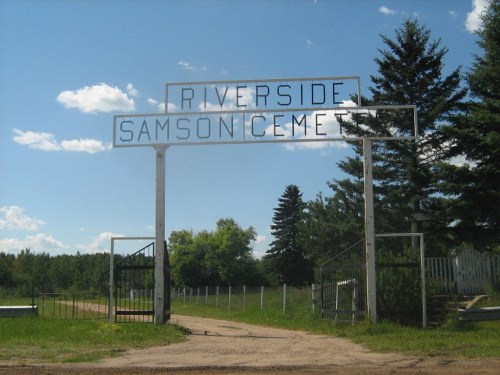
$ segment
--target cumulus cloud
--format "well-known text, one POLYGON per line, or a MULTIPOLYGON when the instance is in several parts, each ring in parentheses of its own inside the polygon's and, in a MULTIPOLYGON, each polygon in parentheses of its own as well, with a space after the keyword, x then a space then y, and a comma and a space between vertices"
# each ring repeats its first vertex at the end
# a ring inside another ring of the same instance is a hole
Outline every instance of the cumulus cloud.
POLYGON ((112 146, 111 145, 95 139, 80 139, 57 141, 54 135, 50 133, 28 131, 24 131, 17 129, 12 129, 15 134, 13 138, 16 143, 27 146, 33 149, 52 152, 55 151, 83 152, 93 154, 104 151, 110 150, 112 146))
MULTIPOLYGON (((211 86, 216 90, 219 101, 223 102, 223 109, 226 110, 237 110, 239 109, 238 105, 248 107, 255 107, 255 103, 254 99, 255 93, 255 88, 248 88, 238 91, 236 86, 225 86, 220 88, 220 92, 216 86, 211 86)), ((212 103, 207 101, 207 103, 201 102, 199 103, 198 108, 199 111, 220 111, 222 107, 220 103, 212 103)))
POLYGON ((41 233, 31 236, 27 236, 22 239, 14 238, 0 239, 0 251, 5 252, 17 252, 29 248, 35 251, 37 251, 66 250, 67 246, 63 242, 56 239, 51 235, 43 233, 41 233))
POLYGON ((140 96, 138 90, 134 88, 134 86, 130 83, 128 83, 126 88, 127 92, 130 96, 136 97, 140 96))
POLYGON ((62 150, 66 151, 75 152, 84 152, 94 154, 99 152, 106 151, 111 149, 111 144, 106 144, 101 141, 93 139, 75 139, 73 140, 64 140, 60 143, 62 150))
POLYGON ((393 15, 397 12, 396 11, 385 6, 380 6, 378 10, 379 10, 379 12, 385 15, 393 15))
MULTIPOLYGON (((282 146, 287 150, 291 151, 300 150, 322 150, 327 151, 333 148, 338 149, 344 149, 349 147, 347 143, 343 141, 321 141, 324 137, 321 135, 315 135, 315 131, 314 127, 316 122, 316 114, 322 117, 322 128, 325 133, 329 134, 330 137, 335 136, 342 139, 340 125, 336 117, 332 114, 338 112, 336 111, 320 110, 311 112, 306 116, 305 121, 307 125, 307 138, 305 135, 295 136, 292 135, 292 123, 287 123, 282 127, 283 139, 295 140, 306 139, 310 142, 294 142, 286 143, 282 146)), ((353 101, 349 100, 343 102, 341 107, 355 107, 356 105, 353 101)), ((267 133, 272 133, 274 125, 270 124, 266 130, 267 133)), ((341 114, 344 116, 344 120, 348 120, 351 116, 351 114, 341 114)))
POLYGON ((109 252, 110 246, 110 242, 112 237, 124 237, 124 234, 118 234, 111 232, 102 232, 89 243, 90 244, 77 245, 77 248, 83 251, 88 253, 109 252))
POLYGON ((13 129, 14 133, 16 134, 13 138, 15 142, 20 144, 29 146, 31 148, 46 151, 57 151, 60 149, 60 145, 58 143, 55 139, 53 134, 41 132, 25 131, 27 132, 22 131, 18 129, 13 129))
POLYGON ((20 230, 27 231, 37 231, 40 225, 44 225, 46 223, 43 221, 38 219, 34 219, 26 215, 23 208, 16 206, 6 206, 4 207, 0 207, 0 229, 20 230))
POLYGON ((465 26, 468 31, 472 33, 479 31, 482 27, 481 15, 486 11, 488 7, 492 0, 472 0, 472 11, 467 14, 467 17, 465 22, 465 26))
POLYGON ((57 97, 57 101, 65 106, 65 108, 74 108, 86 113, 108 112, 117 111, 129 112, 135 110, 135 103, 133 99, 128 96, 138 96, 138 92, 131 83, 127 85, 127 93, 116 87, 112 87, 104 83, 101 83, 93 86, 86 86, 75 91, 62 91, 57 97))
POLYGON ((163 112, 165 111, 165 103, 163 102, 158 101, 152 98, 148 98, 147 100, 149 104, 156 108, 158 111, 163 112))

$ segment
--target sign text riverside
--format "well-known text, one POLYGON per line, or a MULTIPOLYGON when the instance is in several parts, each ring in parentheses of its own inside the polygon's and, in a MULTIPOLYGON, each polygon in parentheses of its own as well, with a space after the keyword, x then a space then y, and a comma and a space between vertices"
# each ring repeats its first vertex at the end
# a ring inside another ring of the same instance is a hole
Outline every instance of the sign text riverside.
POLYGON ((167 83, 165 94, 166 112, 194 112, 240 110, 267 110, 313 108, 329 108, 341 106, 354 93, 360 94, 360 82, 359 77, 334 77, 330 78, 301 78, 239 81, 219 81, 167 83))

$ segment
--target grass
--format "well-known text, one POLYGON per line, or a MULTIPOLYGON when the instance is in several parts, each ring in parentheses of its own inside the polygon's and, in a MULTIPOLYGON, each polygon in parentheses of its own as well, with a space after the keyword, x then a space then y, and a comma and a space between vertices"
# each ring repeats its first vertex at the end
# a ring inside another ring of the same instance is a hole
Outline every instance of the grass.
POLYGON ((442 328, 426 328, 404 327, 396 324, 384 322, 378 324, 362 323, 353 325, 349 324, 337 324, 333 322, 320 319, 318 315, 311 312, 310 306, 306 305, 288 307, 285 313, 282 308, 269 307, 262 310, 254 306, 243 308, 213 307, 176 300, 172 305, 173 313, 239 321, 254 324, 294 330, 301 330, 319 334, 324 334, 347 338, 376 352, 397 352, 401 353, 428 356, 440 356, 458 358, 491 358, 500 357, 500 321, 478 322, 463 322, 451 318, 442 328))
MULTIPOLYGON (((426 329, 407 327, 385 322, 377 324, 336 324, 331 321, 321 320, 318 315, 311 312, 310 298, 307 291, 295 295, 289 294, 285 313, 282 306, 282 298, 277 290, 276 296, 272 293, 264 295, 264 309, 260 310, 260 297, 254 293, 247 296, 245 308, 240 297, 232 296, 230 304, 227 297, 220 295, 217 300, 218 307, 215 307, 215 299, 209 301, 209 306, 205 306, 204 295, 192 301, 176 298, 172 304, 173 313, 237 321, 292 330, 299 330, 347 338, 376 352, 397 352, 407 354, 461 358, 500 358, 500 321, 465 323, 452 318, 443 327, 426 329)), ((18 364, 62 362, 82 362, 95 361, 105 357, 118 355, 130 348, 143 348, 156 345, 165 345, 184 340, 188 332, 180 327, 173 325, 156 326, 152 324, 142 323, 111 324, 104 320, 80 320, 45 317, 0 318, 0 360, 18 364)), ((14 305, 29 303, 14 299, 7 301, 14 305)), ((59 308, 54 308, 54 314, 59 313, 59 308)), ((3 299, 1 304, 6 304, 7 300, 3 299)))
POLYGON ((20 365, 32 363, 69 362, 81 362, 96 361, 102 358, 117 355, 130 348, 142 348, 157 345, 165 345, 184 340, 187 332, 180 327, 173 325, 156 326, 152 324, 139 323, 111 324, 106 321, 90 320, 57 319, 36 317, 21 317, 19 318, 6 318, 0 319, 0 330, 1 334, 0 347, 0 361, 9 361, 20 365))

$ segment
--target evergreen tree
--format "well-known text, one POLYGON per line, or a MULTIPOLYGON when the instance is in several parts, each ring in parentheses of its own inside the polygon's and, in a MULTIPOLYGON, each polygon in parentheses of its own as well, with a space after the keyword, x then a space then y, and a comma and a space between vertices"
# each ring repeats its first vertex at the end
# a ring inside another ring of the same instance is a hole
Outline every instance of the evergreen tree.
POLYGON ((313 276, 312 263, 305 256, 303 247, 300 240, 300 228, 303 221, 305 204, 302 199, 302 194, 296 185, 288 185, 283 194, 279 199, 279 204, 274 210, 273 223, 271 226, 272 233, 275 239, 270 245, 270 249, 266 251, 269 262, 273 271, 281 282, 293 285, 299 285, 313 281, 313 276))
POLYGON ((472 244, 479 249, 498 248, 500 237, 500 190, 498 185, 500 180, 500 2, 492 2, 483 19, 483 27, 478 33, 480 39, 478 43, 485 53, 481 56, 476 56, 473 66, 467 77, 472 96, 478 101, 470 103, 468 113, 460 118, 456 125, 447 127, 446 132, 455 139, 449 156, 463 155, 468 163, 462 166, 441 165, 442 186, 445 192, 452 196, 448 203, 450 216, 456 220, 454 224, 455 236, 459 241, 472 244))
MULTIPOLYGON (((382 141, 373 143, 373 162, 375 221, 375 232, 408 232, 412 229, 425 232, 428 246, 434 253, 444 251, 439 248, 446 240, 446 217, 438 215, 442 200, 437 189, 433 168, 438 162, 446 157, 444 150, 446 138, 441 130, 444 125, 451 122, 463 109, 463 99, 467 91, 460 87, 460 69, 456 69, 447 76, 443 76, 444 58, 448 49, 440 47, 440 40, 431 41, 430 31, 415 20, 405 20, 403 26, 395 31, 395 39, 381 36, 388 49, 378 51, 382 55, 374 60, 378 66, 378 75, 372 76, 371 99, 362 98, 363 105, 416 105, 418 114, 418 141, 382 141), (428 220, 421 228, 415 228, 416 220, 424 217, 428 220)), ((402 136, 412 135, 413 119, 406 111, 379 111, 375 114, 353 115, 351 119, 341 122, 345 132, 360 137, 397 135, 402 136)), ((352 221, 359 220, 359 224, 353 224, 353 229, 363 229, 363 206, 361 196, 363 180, 362 148, 360 144, 354 144, 355 155, 338 164, 340 169, 353 177, 343 180, 334 180, 330 185, 334 193, 331 206, 334 210, 341 206, 347 195, 356 197, 349 209, 347 217, 352 221)), ((337 212, 331 214, 332 219, 340 216, 337 212)))

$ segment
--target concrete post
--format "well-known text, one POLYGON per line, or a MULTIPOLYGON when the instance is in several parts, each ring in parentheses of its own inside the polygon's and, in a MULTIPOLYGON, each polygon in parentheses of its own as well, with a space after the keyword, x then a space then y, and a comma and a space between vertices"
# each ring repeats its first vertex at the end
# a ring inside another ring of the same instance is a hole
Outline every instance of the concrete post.
POLYGON ((164 324, 170 317, 169 305, 170 307, 170 296, 168 292, 169 270, 167 267, 168 263, 168 256, 165 244, 165 154, 167 146, 163 145, 155 146, 156 156, 156 227, 155 239, 156 243, 155 256, 155 293, 154 320, 155 324, 164 324))
POLYGON ((376 281, 375 244, 374 216, 373 195, 373 182, 372 143, 371 139, 363 138, 363 155, 364 177, 364 189, 365 211, 365 240, 366 262, 366 288, 368 317, 376 324, 377 320, 376 281))

